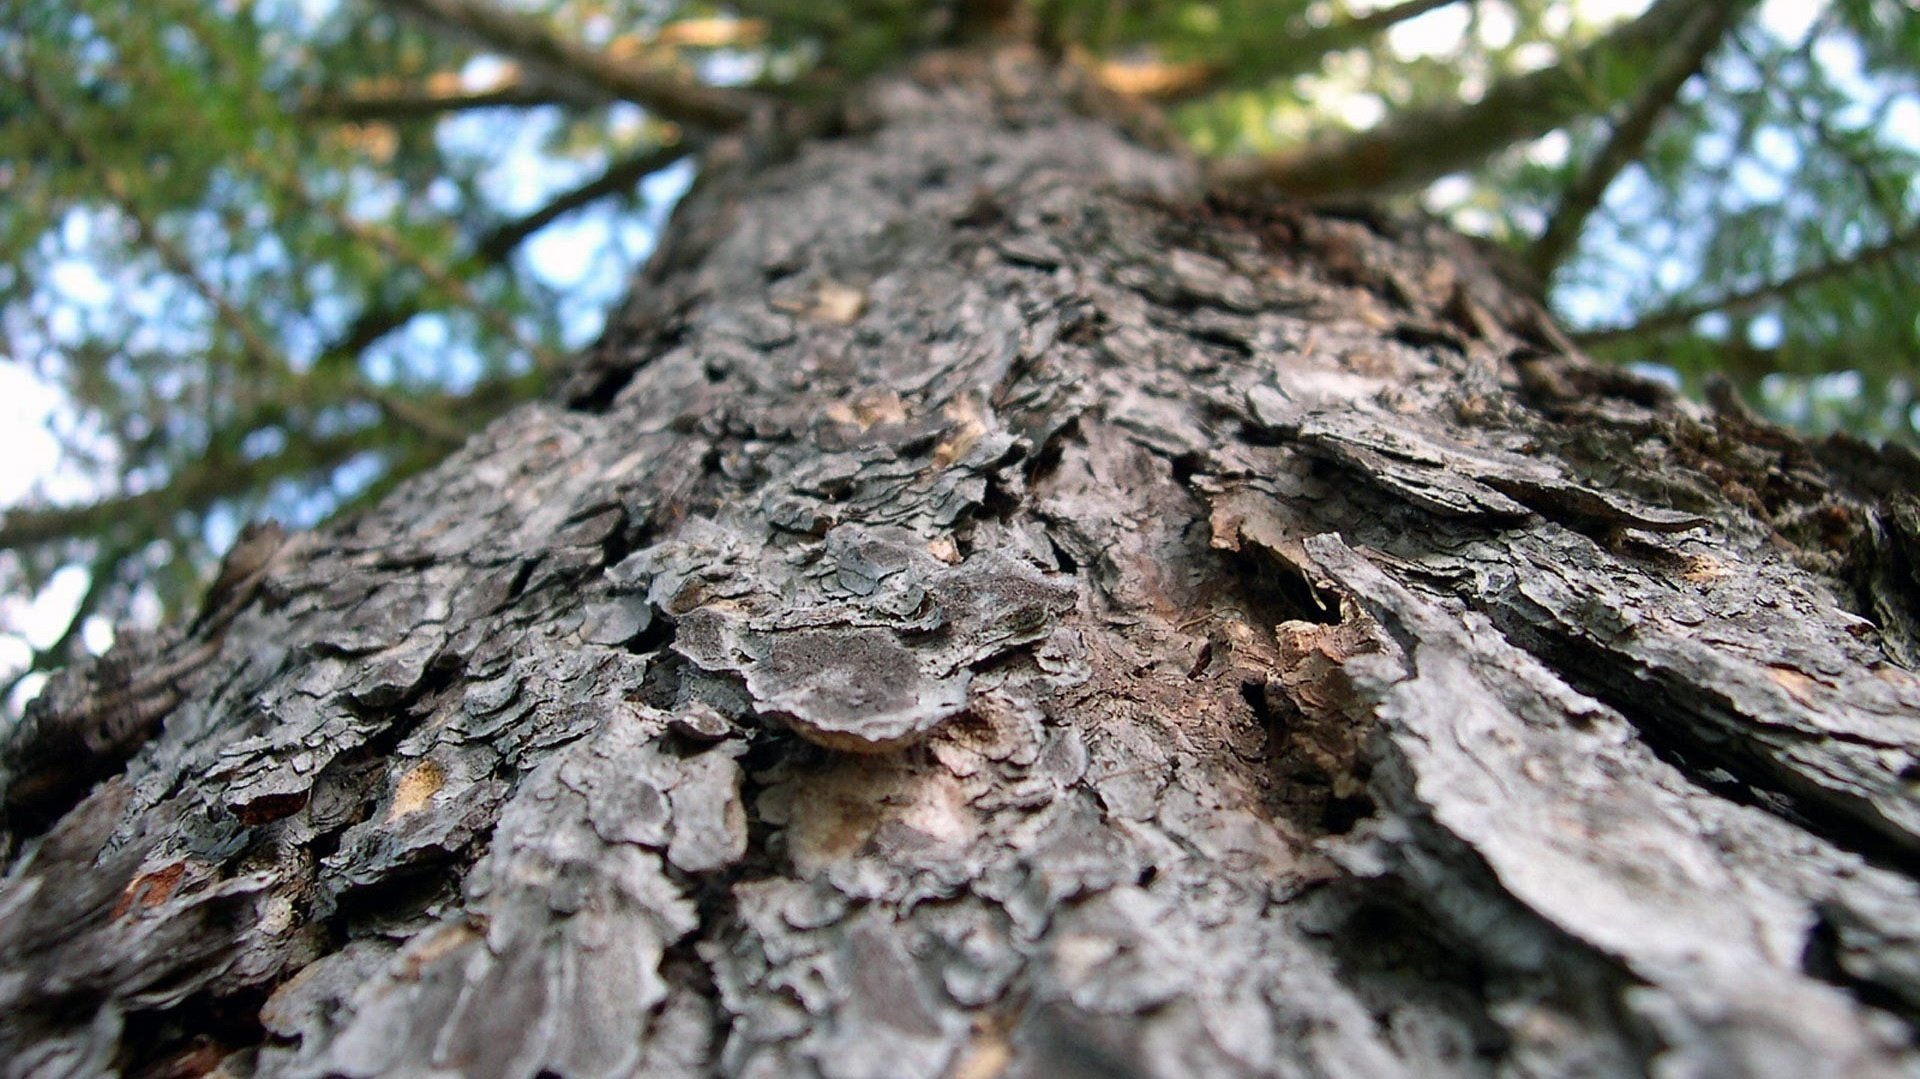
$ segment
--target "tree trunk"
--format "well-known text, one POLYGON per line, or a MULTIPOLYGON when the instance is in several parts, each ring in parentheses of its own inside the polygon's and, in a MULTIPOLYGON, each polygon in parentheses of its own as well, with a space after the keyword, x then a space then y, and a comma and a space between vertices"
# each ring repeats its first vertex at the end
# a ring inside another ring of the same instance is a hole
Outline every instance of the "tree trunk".
POLYGON ((831 133, 772 154, 764 137, 718 149, 629 305, 554 402, 520 410, 372 511, 309 536, 258 530, 235 553, 200 618, 57 678, 5 746, 9 873, 0 894, 0 1024, 8 1074, 958 1076, 1912 1073, 1920 997, 1920 683, 1912 673, 1920 520, 1911 459, 1849 443, 1810 446, 1724 407, 1714 416, 1568 353, 1558 332, 1440 228, 1204 198, 1192 164, 1129 137, 1062 73, 1010 55, 939 57, 870 87, 831 133))

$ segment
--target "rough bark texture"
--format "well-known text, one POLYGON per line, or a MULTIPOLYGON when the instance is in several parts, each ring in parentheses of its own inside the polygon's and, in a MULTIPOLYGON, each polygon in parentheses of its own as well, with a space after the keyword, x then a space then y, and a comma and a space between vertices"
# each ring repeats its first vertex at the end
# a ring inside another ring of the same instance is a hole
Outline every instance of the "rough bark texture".
POLYGON ((1729 411, 1713 417, 1561 351, 1558 334, 1440 229, 1202 199, 1192 166, 1091 116, 1040 66, 946 58, 872 87, 839 133, 766 160, 715 161, 628 309, 555 402, 517 412, 374 511, 314 535, 254 534, 197 620, 58 678, 5 745, 9 872, 0 890, 0 1021, 6 1074, 561 1075, 932 1076, 1912 1073, 1920 994, 1920 703, 1912 462, 1851 444, 1809 446, 1729 411))

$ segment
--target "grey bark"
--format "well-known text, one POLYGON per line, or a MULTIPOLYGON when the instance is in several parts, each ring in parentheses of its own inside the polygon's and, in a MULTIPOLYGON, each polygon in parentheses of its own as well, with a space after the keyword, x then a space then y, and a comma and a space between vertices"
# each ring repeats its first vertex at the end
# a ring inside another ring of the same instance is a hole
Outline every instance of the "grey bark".
POLYGON ((519 410, 371 511, 310 535, 252 534, 197 619, 59 676, 4 745, 8 871, 0 890, 0 1025, 6 1074, 989 1076, 1914 1073, 1920 977, 1916 507, 1910 458, 1841 441, 1814 445, 1589 363, 1443 229, 1203 197, 1191 163, 1128 137, 1052 70, 1006 55, 931 59, 855 99, 837 132, 776 152, 722 144, 626 310, 553 401, 519 410))

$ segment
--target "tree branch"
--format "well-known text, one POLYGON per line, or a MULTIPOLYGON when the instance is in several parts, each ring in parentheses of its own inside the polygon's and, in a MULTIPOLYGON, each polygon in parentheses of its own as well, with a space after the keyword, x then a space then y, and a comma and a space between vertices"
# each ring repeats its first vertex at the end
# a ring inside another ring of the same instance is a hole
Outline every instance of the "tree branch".
POLYGON ((699 149, 697 141, 682 141, 656 147, 610 162, 598 176, 557 195, 546 204, 520 217, 502 224, 484 234, 475 245, 471 259, 498 263, 533 234, 559 218, 602 199, 630 190, 647 176, 671 165, 699 149))
POLYGON ((1715 313, 1736 314, 1804 289, 1886 263, 1903 253, 1920 248, 1920 228, 1915 228, 1849 256, 1820 263, 1779 280, 1710 300, 1670 307, 1630 324, 1574 334, 1575 343, 1588 347, 1624 340, 1656 336, 1685 326, 1705 315, 1715 313))
POLYGON ((708 86, 639 62, 626 61, 564 39, 537 20, 495 7, 484 0, 381 0, 389 7, 457 30, 493 49, 559 80, 583 82, 607 94, 643 106, 658 116, 708 128, 725 129, 747 120, 761 103, 757 96, 741 90, 708 86))
POLYGON ((363 430, 329 438, 291 441, 280 453, 251 460, 234 460, 223 455, 199 458, 177 471, 165 485, 135 494, 112 496, 85 505, 15 508, 0 516, 0 549, 24 549, 85 535, 106 536, 119 526, 173 511, 203 510, 223 498, 233 498, 290 474, 338 466, 359 453, 391 445, 391 438, 374 426, 363 430))
POLYGON ((1613 126, 1607 141, 1568 186, 1543 232, 1526 254, 1528 269, 1543 284, 1573 249, 1588 218, 1599 206, 1608 188, 1625 168, 1640 157, 1659 122, 1676 99, 1681 89, 1701 68, 1735 21, 1738 5, 1702 5, 1659 62, 1646 86, 1613 126))
MULTIPOLYGON (((116 526, 170 512, 201 511, 222 499, 238 497, 286 477, 337 467, 361 452, 396 448, 392 434, 375 425, 319 438, 299 431, 280 404, 270 401, 266 409, 249 414, 230 426, 232 430, 249 431, 273 424, 289 431, 288 445, 278 453, 247 460, 224 453, 204 454, 179 470, 163 485, 134 494, 115 495, 80 506, 17 507, 0 514, 0 550, 24 549, 81 537, 106 538, 116 526)), ((397 394, 358 394, 388 413, 389 407, 431 418, 470 413, 487 417, 524 398, 526 376, 508 376, 483 381, 464 394, 440 394, 418 400, 397 394)), ((446 419, 435 418, 432 422, 447 425, 446 419)))
POLYGON ((255 378, 274 370, 276 352, 237 307, 205 279, 193 261, 159 230, 154 220, 138 204, 119 173, 105 164, 94 154, 90 142, 73 127, 59 103, 40 84, 31 68, 22 72, 18 81, 49 127, 73 154, 76 161, 95 175, 112 203, 131 221, 140 240, 153 249, 167 269, 187 282, 213 310, 217 320, 239 339, 243 353, 254 366, 255 378))
MULTIPOLYGON (((206 280, 190 257, 162 233, 154 220, 142 210, 119 175, 94 157, 87 142, 71 127, 56 101, 46 93, 29 70, 20 80, 29 97, 33 99, 49 126, 70 145, 78 161, 96 173, 110 199, 131 220, 141 241, 153 249, 169 270, 186 281, 212 308, 218 321, 238 338, 254 379, 263 379, 295 368, 266 338, 243 311, 206 280)), ((435 441, 455 447, 463 443, 467 434, 432 413, 413 406, 397 395, 355 376, 355 393, 376 405, 387 417, 435 441)))
POLYGON ((489 108, 522 108, 575 102, 573 97, 552 88, 515 81, 485 90, 445 92, 422 87, 406 87, 382 93, 321 96, 300 107, 300 113, 303 117, 349 122, 397 121, 423 118, 452 112, 489 108))
MULTIPOLYGON (((476 314, 496 333, 514 342, 534 356, 541 366, 553 362, 536 342, 528 341, 504 313, 478 300, 464 276, 464 271, 472 267, 476 259, 470 255, 450 268, 436 265, 409 247, 390 230, 356 218, 333 202, 314 195, 295 170, 279 167, 259 156, 249 154, 248 164, 268 177, 294 200, 327 216, 345 234, 382 252, 387 258, 410 268, 430 284, 476 314)), ((429 431, 443 434, 455 430, 444 423, 437 423, 429 431)), ((455 446, 465 439, 465 431, 452 438, 455 446)))
MULTIPOLYGON (((1898 228, 1904 216, 1901 192, 1905 180, 1890 181, 1834 132, 1827 109, 1810 113, 1805 95, 1785 90, 1776 82, 1770 79, 1764 83, 1768 97, 1779 102, 1783 108, 1812 133, 1818 145, 1844 163, 1853 174, 1868 202, 1877 210, 1889 228, 1898 228)), ((1815 50, 1835 20, 1836 12, 1830 9, 1811 25, 1802 44, 1793 54, 1802 64, 1817 65, 1815 50)), ((1762 67, 1762 58, 1743 40, 1739 45, 1744 55, 1757 68, 1762 67)))
POLYGON ((1352 48, 1401 23, 1455 3, 1461 0, 1402 0, 1397 4, 1338 20, 1277 41, 1244 37, 1234 39, 1228 56, 1215 60, 1175 64, 1107 62, 1098 67, 1098 77, 1110 90, 1171 105, 1185 103, 1224 90, 1270 82, 1314 69, 1330 53, 1352 48))
MULTIPOLYGON (((354 123, 403 121, 437 116, 452 112, 492 108, 524 108, 550 105, 589 106, 605 102, 608 92, 597 85, 592 93, 579 93, 543 80, 523 78, 515 64, 498 82, 483 89, 464 89, 458 72, 444 71, 412 82, 388 78, 365 80, 342 91, 316 95, 298 108, 304 118, 354 123)), ((764 20, 717 17, 697 17, 671 21, 647 35, 624 35, 609 43, 604 54, 615 62, 634 64, 637 56, 648 50, 707 49, 749 45, 764 40, 769 30, 764 20)))
MULTIPOLYGON (((685 140, 674 144, 653 148, 610 163, 600 175, 556 196, 546 204, 518 218, 500 224, 479 237, 468 256, 455 267, 454 272, 502 262, 528 238, 563 215, 630 188, 646 176, 695 151, 697 143, 685 140)), ((321 363, 330 366, 359 356, 367 348, 427 309, 417 296, 399 302, 374 305, 361 313, 338 340, 323 350, 321 363)))
POLYGON ((1703 340, 1701 344, 1712 350, 1716 370, 1738 385, 1750 385, 1773 373, 1790 373, 1805 375, 1846 370, 1860 366, 1860 357, 1843 341, 1824 341, 1812 346, 1801 345, 1790 352, 1781 346, 1762 347, 1736 336, 1725 340, 1703 340))
POLYGON ((1645 64, 1696 19, 1702 8, 1727 9, 1730 18, 1750 6, 1753 0, 1658 0, 1645 13, 1558 64, 1496 83, 1478 102, 1402 112, 1370 130, 1318 140, 1300 148, 1269 156, 1228 160, 1215 167, 1216 179, 1230 186, 1266 186, 1299 197, 1356 196, 1402 190, 1475 165, 1505 147, 1556 129, 1597 109, 1584 73, 1603 64, 1645 64))
POLYGON ((88 585, 58 638, 46 647, 33 649, 27 664, 8 678, 0 688, 0 703, 9 700, 21 682, 36 672, 49 671, 61 665, 76 662, 74 645, 83 632, 86 620, 98 611, 115 581, 115 572, 129 552, 123 544, 103 544, 87 564, 88 585))

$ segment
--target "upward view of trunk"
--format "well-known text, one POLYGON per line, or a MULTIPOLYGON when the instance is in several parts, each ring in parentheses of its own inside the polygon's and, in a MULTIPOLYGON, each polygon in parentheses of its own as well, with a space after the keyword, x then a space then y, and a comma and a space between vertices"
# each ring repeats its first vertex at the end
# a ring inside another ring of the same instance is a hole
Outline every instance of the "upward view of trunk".
POLYGON ((520 410, 373 510, 309 535, 251 532, 196 619, 58 677, 4 746, 7 875, 0 887, 0 1065, 10 1075, 675 1076, 1720 1075, 1913 1074, 1920 999, 1920 682, 1915 676, 1920 467, 1900 452, 1798 441, 1724 405, 1711 414, 1572 354, 1557 331, 1441 228, 1205 197, 1196 167, 1118 124, 1067 75, 1021 57, 956 54, 871 86, 827 134, 717 146, 628 305, 549 403, 520 410))

